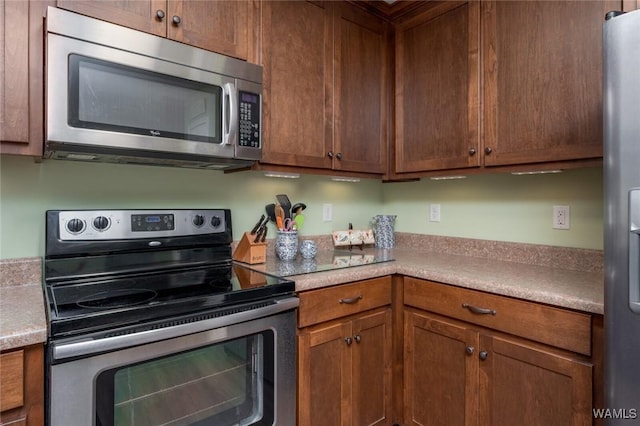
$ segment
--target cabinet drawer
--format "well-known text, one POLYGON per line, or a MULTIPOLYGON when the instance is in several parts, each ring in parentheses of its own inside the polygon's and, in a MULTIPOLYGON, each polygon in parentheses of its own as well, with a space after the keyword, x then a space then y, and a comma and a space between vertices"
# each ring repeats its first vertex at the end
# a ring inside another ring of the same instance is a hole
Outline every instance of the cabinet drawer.
POLYGON ((357 313, 378 307, 391 304, 391 277, 384 277, 320 289, 303 292, 299 294, 300 302, 298 317, 298 327, 303 327, 357 313))
POLYGON ((24 350, 5 353, 0 355, 0 412, 6 411, 17 407, 21 407, 24 403, 24 350))
POLYGON ((404 303, 408 305, 489 328, 505 332, 536 341, 587 355, 591 355, 591 319, 590 315, 535 303, 458 287, 411 278, 404 278, 404 303))

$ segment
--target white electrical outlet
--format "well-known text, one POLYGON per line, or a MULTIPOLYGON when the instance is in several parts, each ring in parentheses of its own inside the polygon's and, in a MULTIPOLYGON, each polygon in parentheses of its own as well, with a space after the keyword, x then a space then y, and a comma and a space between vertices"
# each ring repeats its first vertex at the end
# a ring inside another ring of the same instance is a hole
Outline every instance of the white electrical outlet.
POLYGON ((553 208, 553 216, 552 229, 561 229, 565 230, 570 229, 570 206, 566 205, 554 205, 553 208))
POLYGON ((430 204, 429 215, 429 221, 432 222, 440 222, 441 218, 441 208, 440 204, 430 204))
POLYGON ((332 204, 323 204, 322 216, 324 222, 331 222, 332 220, 332 212, 333 208, 332 204))

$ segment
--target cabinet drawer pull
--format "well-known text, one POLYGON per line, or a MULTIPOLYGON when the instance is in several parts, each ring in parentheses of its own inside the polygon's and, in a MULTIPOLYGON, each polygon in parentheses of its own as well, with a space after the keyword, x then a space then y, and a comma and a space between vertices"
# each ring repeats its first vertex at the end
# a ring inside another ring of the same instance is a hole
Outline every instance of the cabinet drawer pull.
POLYGON ((351 337, 347 337, 344 339, 347 345, 349 346, 353 343, 353 339, 351 337))
POLYGON ((339 299, 339 303, 342 304, 353 304, 357 302, 364 297, 361 295, 359 295, 351 298, 342 299, 339 299))
POLYGON ((488 314, 495 315, 497 314, 496 310, 484 308, 482 308, 467 304, 468 303, 463 303, 462 306, 463 308, 467 309, 471 312, 478 315, 486 315, 488 314))

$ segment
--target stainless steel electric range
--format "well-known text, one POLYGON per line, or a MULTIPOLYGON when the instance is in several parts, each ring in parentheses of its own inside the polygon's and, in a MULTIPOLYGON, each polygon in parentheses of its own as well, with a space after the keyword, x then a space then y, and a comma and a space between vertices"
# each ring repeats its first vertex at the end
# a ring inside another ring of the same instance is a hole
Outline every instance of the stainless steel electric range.
POLYGON ((295 340, 297 299, 292 281, 251 270, 231 261, 231 212, 225 209, 201 210, 147 210, 47 211, 44 289, 48 307, 49 337, 47 347, 48 420, 51 426, 90 425, 295 425, 295 340))

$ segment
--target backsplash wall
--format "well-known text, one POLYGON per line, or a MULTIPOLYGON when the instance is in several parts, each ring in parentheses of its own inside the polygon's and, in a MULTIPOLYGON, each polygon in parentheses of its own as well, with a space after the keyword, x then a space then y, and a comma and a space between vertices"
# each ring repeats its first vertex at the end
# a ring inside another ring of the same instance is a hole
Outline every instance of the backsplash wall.
MULTIPOLYGON (((0 159, 0 259, 40 256, 44 254, 44 214, 47 209, 154 208, 228 208, 232 209, 234 238, 238 239, 244 231, 250 229, 264 211, 264 205, 275 201, 275 194, 286 193, 293 203, 300 201, 307 204, 305 226, 300 235, 324 235, 338 229, 345 229, 350 221, 357 228, 367 227, 374 214, 397 214, 396 231, 594 249, 602 249, 602 172, 598 169, 575 170, 556 175, 514 176, 508 174, 472 176, 459 181, 434 181, 427 179, 417 182, 383 184, 379 180, 365 179, 358 183, 334 182, 325 176, 303 176, 299 179, 283 179, 265 178, 261 172, 242 172, 227 174, 221 172, 142 166, 80 163, 63 161, 46 161, 36 164, 32 159, 3 155, 0 159), (571 205, 571 230, 561 231, 550 229, 553 204, 571 205), (428 222, 429 203, 439 203, 441 207, 441 223, 428 222), (322 203, 333 204, 333 222, 322 222, 322 203)), ((275 236, 272 226, 269 237, 275 236)))

